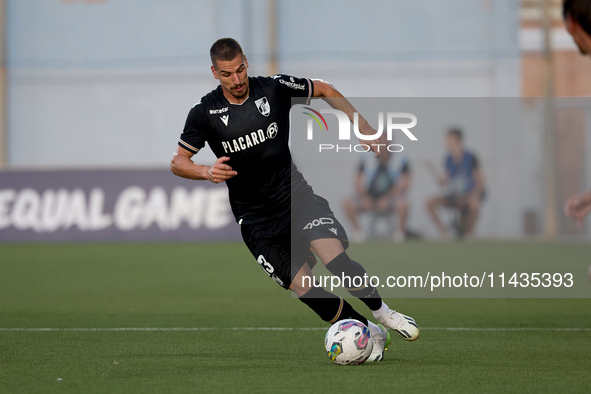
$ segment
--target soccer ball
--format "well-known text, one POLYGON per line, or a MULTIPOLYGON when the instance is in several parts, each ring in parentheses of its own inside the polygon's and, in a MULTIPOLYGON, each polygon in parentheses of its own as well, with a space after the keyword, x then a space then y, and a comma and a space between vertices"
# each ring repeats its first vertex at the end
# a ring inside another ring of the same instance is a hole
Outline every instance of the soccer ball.
POLYGON ((373 349, 373 341, 368 327, 358 320, 352 319, 344 319, 332 325, 326 334, 325 339, 325 348, 330 359, 337 364, 342 365, 354 365, 361 364, 369 358, 373 349))

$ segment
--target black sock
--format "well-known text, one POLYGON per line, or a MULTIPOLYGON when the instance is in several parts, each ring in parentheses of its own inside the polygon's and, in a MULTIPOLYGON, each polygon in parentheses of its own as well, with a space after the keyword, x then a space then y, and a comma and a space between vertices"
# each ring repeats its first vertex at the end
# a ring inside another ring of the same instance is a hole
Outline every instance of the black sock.
POLYGON ((308 292, 301 297, 299 299, 319 315, 321 319, 331 324, 341 320, 350 318, 358 320, 367 326, 368 324, 368 320, 356 311, 353 308, 347 301, 338 296, 327 291, 320 287, 312 287, 308 292))
POLYGON ((350 294, 358 298, 368 306, 373 311, 378 310, 382 304, 382 300, 376 288, 370 285, 368 278, 367 283, 361 283, 360 287, 353 286, 360 283, 358 278, 355 282, 354 277, 362 278, 366 275, 366 271, 360 264, 355 261, 351 260, 345 252, 343 252, 327 264, 326 267, 332 274, 340 278, 344 279, 342 284, 350 294))

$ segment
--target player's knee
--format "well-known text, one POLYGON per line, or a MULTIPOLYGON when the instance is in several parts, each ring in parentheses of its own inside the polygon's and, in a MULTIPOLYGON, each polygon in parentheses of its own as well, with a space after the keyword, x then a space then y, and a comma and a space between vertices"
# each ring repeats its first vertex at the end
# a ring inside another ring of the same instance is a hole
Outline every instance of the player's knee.
POLYGON ((343 274, 352 277, 357 276, 362 277, 366 272, 362 265, 353 260, 350 259, 346 252, 343 252, 327 263, 326 267, 333 275, 340 276, 343 274))
POLYGON ((315 280, 311 270, 307 262, 300 269, 293 277, 290 284, 289 289, 295 293, 299 297, 307 293, 310 289, 314 287, 315 280))
MULTIPOLYGON (((294 292, 299 299, 309 292, 312 287, 308 284, 305 277, 301 277, 303 278, 295 278, 292 282, 290 286, 290 290, 294 292)), ((309 279, 313 281, 313 278, 309 279)))
POLYGON ((341 241, 335 238, 327 238, 325 239, 320 239, 312 241, 310 245, 312 252, 320 258, 323 264, 327 265, 331 261, 344 252, 345 250, 341 241))

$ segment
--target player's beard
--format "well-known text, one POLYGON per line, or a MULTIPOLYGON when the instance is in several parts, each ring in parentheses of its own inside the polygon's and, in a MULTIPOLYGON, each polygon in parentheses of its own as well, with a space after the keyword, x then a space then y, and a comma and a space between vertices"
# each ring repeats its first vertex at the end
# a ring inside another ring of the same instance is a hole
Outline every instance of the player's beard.
POLYGON ((243 88, 241 91, 236 91, 235 88, 239 86, 235 86, 231 89, 230 90, 230 94, 237 99, 241 99, 247 96, 249 89, 248 84, 244 83, 246 84, 239 85, 244 87, 243 88))

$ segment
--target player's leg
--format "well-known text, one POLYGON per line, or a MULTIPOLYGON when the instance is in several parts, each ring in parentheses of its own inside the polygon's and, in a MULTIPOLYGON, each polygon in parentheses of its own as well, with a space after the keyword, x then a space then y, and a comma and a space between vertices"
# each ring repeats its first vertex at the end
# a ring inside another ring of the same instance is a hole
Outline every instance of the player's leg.
POLYGON ((301 301, 309 307, 323 320, 332 324, 344 319, 355 319, 360 321, 369 327, 374 342, 374 346, 371 354, 367 361, 381 361, 384 357, 384 351, 390 343, 390 336, 387 330, 383 326, 375 324, 359 313, 345 300, 338 296, 327 291, 321 287, 313 286, 313 275, 307 262, 295 275, 292 280, 290 288, 298 297, 301 301))
MULTIPOLYGON (((344 248, 341 240, 334 238, 321 238, 310 241, 310 248, 315 255, 319 257, 328 270, 334 275, 341 277, 343 275, 352 279, 356 277, 364 277, 366 270, 357 262, 349 258, 344 248)), ((358 298, 368 306, 373 311, 377 310, 381 307, 382 301, 377 290, 369 285, 362 284, 359 288, 354 288, 353 283, 345 285, 349 293, 358 298)))
POLYGON ((449 238, 448 229, 444 225, 441 220, 437 212, 437 209, 447 205, 446 197, 437 196, 428 199, 426 203, 426 207, 429 215, 437 227, 440 233, 443 238, 449 238))
POLYGON ((321 287, 313 287, 314 279, 310 267, 314 265, 316 260, 306 245, 297 240, 292 245, 290 220, 288 216, 277 220, 256 224, 242 225, 241 230, 243 238, 247 246, 265 273, 285 289, 292 289, 299 299, 307 305, 325 321, 332 323, 342 319, 353 318, 361 321, 367 325, 367 319, 353 309, 351 305, 340 297, 326 291, 321 287))
POLYGON ((290 289, 297 295, 299 299, 311 309, 323 320, 331 324, 344 319, 356 319, 368 326, 368 319, 357 312, 347 301, 336 295, 327 291, 321 287, 314 286, 314 277, 308 264, 306 262, 294 276, 291 282, 290 289))
POLYGON ((266 274, 284 288, 292 290, 304 304, 311 308, 321 319, 331 324, 343 319, 356 319, 369 327, 374 339, 374 347, 368 361, 382 361, 385 347, 390 343, 389 335, 386 330, 368 321, 366 317, 360 314, 345 300, 340 297, 314 285, 314 278, 308 262, 315 263, 315 259, 307 247, 304 249, 301 244, 293 245, 297 252, 292 256, 291 249, 290 234, 276 232, 277 227, 276 223, 268 222, 262 225, 243 225, 241 229, 245 242, 266 274))
POLYGON ((321 260, 329 271, 334 275, 342 278, 347 277, 351 278, 350 287, 347 287, 347 291, 352 295, 358 298, 368 306, 375 318, 387 327, 393 330, 404 339, 409 341, 413 341, 417 339, 419 335, 419 328, 415 321, 410 317, 399 313, 389 308, 387 304, 382 300, 376 288, 367 283, 362 283, 360 287, 353 287, 353 277, 365 277, 367 273, 363 266, 355 261, 350 259, 344 249, 343 244, 340 240, 333 238, 320 238, 311 241, 310 245, 311 249, 321 260))
MULTIPOLYGON (((304 196, 305 201, 299 201, 298 210, 292 211, 293 237, 303 241, 305 245, 309 245, 309 249, 320 258, 325 266, 332 274, 340 277, 344 275, 352 278, 358 275, 362 277, 366 274, 365 269, 358 263, 350 259, 345 251, 349 244, 346 233, 343 227, 335 217, 326 200, 316 195, 304 196)), ((375 318, 387 327, 394 330, 404 339, 413 341, 419 337, 419 330, 414 320, 390 309, 382 300, 377 290, 369 285, 357 288, 351 287, 347 289, 351 294, 357 297, 369 307, 375 318)))

